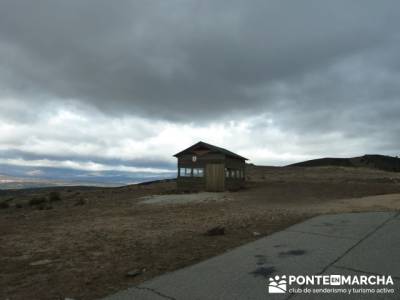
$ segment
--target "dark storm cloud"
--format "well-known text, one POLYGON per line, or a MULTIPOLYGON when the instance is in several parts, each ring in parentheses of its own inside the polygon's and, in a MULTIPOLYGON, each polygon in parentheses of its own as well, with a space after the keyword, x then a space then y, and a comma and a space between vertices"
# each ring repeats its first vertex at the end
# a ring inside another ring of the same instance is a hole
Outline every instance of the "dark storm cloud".
MULTIPOLYGON (((376 56, 386 52, 385 46, 395 40, 399 23, 398 13, 400 5, 397 1, 255 1, 245 3, 238 1, 69 1, 10 1, 0 3, 0 43, 2 92, 4 96, 22 98, 40 102, 50 99, 73 99, 94 105, 107 112, 142 114, 174 120, 192 120, 200 117, 225 115, 245 109, 249 114, 260 109, 275 110, 282 103, 291 105, 300 114, 311 106, 332 106, 331 99, 342 101, 336 93, 336 85, 318 86, 319 91, 310 91, 300 86, 290 99, 282 100, 282 95, 271 90, 275 84, 283 84, 287 89, 304 81, 305 76, 312 73, 317 78, 326 75, 326 69, 339 60, 381 47, 376 56), (252 93, 261 89, 264 93, 252 93)), ((388 60, 377 67, 390 67, 392 72, 399 72, 388 60)), ((349 85, 343 93, 352 93, 354 88, 349 85)))
POLYGON ((172 154, 201 139, 229 148, 261 164, 283 164, 323 156, 348 156, 374 152, 396 156, 400 147, 399 99, 400 91, 400 2, 359 0, 349 1, 206 1, 117 1, 95 0, 44 1, 2 0, 0 6, 0 170, 18 168, 31 175, 61 173, 87 174, 121 172, 144 172, 166 174, 176 168, 172 154))

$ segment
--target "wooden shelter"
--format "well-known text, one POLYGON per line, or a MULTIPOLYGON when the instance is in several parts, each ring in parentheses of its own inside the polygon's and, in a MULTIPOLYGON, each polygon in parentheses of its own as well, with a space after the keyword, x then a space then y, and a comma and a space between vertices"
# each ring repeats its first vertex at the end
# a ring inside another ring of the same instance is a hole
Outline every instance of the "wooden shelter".
POLYGON ((185 191, 199 191, 203 190, 210 191, 215 191, 234 190, 239 189, 244 186, 245 178, 245 161, 248 159, 227 150, 201 141, 174 155, 178 160, 177 164, 178 168, 177 184, 178 190, 185 191))

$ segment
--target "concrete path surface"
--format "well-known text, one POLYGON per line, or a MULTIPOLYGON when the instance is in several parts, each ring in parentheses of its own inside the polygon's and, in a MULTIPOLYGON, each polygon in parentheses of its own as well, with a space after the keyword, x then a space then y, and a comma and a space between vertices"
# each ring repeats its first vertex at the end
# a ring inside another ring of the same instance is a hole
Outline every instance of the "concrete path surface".
POLYGON ((371 213, 351 213, 319 216, 232 250, 221 255, 183 269, 157 277, 140 285, 107 297, 103 300, 149 299, 153 300, 180 299, 295 299, 400 299, 400 213, 380 212, 371 213), (307 275, 341 275, 352 280, 363 277, 372 280, 378 275, 385 280, 390 276, 394 284, 376 285, 372 281, 365 285, 350 284, 333 285, 304 284, 300 281, 289 282, 296 274, 303 278, 307 275), (285 285, 286 292, 281 294, 269 293, 270 278, 277 276, 287 276, 275 281, 285 285), (309 294, 304 293, 307 287, 309 294))

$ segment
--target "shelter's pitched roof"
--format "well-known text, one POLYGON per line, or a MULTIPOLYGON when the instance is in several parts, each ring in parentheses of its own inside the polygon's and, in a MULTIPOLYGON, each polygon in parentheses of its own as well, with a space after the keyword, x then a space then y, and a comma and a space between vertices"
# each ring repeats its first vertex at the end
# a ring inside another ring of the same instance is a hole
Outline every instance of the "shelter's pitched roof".
POLYGON ((249 160, 248 159, 237 154, 226 149, 216 146, 200 141, 201 142, 199 142, 180 152, 172 156, 177 157, 180 155, 186 153, 184 152, 189 152, 194 149, 198 147, 203 147, 207 148, 212 151, 219 152, 231 157, 237 158, 245 160, 249 160))

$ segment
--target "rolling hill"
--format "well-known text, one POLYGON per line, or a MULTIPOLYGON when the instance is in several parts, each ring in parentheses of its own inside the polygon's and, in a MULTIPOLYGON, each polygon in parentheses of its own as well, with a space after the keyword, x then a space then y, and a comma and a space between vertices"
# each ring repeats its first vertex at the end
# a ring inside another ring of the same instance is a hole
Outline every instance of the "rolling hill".
POLYGON ((296 167, 313 167, 330 166, 353 167, 368 168, 386 171, 395 172, 400 172, 400 158, 396 157, 381 155, 377 155, 366 155, 358 157, 348 158, 325 158, 310 160, 289 165, 287 166, 296 167))

